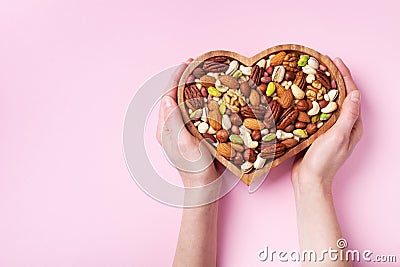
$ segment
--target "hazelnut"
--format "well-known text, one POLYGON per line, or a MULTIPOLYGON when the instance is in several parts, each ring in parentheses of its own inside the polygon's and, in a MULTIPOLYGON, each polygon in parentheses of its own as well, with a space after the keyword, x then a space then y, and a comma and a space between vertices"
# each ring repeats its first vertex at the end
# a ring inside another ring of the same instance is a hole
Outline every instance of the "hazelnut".
POLYGON ((309 123, 306 128, 307 133, 310 135, 315 133, 318 129, 317 125, 314 123, 309 123))
POLYGON ((234 156, 233 162, 235 165, 239 165, 243 163, 243 157, 241 153, 237 152, 235 158, 234 156))
POLYGON ((293 131, 295 128, 296 127, 292 124, 289 125, 284 128, 284 131, 289 133, 293 132, 293 131))
POLYGON ((306 111, 308 109, 308 105, 306 100, 299 100, 296 105, 297 109, 301 111, 306 111))
POLYGON ((267 84, 266 83, 262 83, 257 87, 263 95, 264 93, 265 95, 265 93, 267 89, 267 84))
POLYGON ((295 128, 299 129, 303 129, 307 127, 307 123, 298 121, 295 123, 295 128))
POLYGON ((221 142, 223 143, 227 141, 229 136, 229 134, 227 130, 222 129, 218 131, 217 131, 216 135, 216 139, 221 142))
POLYGON ((318 103, 321 109, 326 107, 327 106, 329 102, 325 100, 322 100, 318 101, 318 103))
POLYGON ((231 122, 233 125, 237 125, 238 126, 242 124, 242 120, 238 114, 237 113, 233 113, 230 117, 231 122))
POLYGON ((243 154, 243 157, 246 161, 253 162, 256 160, 256 154, 254 150, 252 149, 246 149, 243 154))
POLYGON ((259 130, 255 130, 251 132, 251 134, 252 140, 259 141, 261 138, 261 132, 259 130))
POLYGON ((293 72, 289 71, 288 70, 285 74, 285 80, 290 81, 294 81, 294 80, 296 76, 293 72))

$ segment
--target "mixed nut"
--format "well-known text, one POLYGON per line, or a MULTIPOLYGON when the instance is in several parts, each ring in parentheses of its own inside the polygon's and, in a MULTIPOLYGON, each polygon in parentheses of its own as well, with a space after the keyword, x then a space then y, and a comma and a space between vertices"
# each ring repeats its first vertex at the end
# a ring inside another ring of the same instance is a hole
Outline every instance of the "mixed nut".
POLYGON ((216 147, 218 153, 240 168, 244 173, 248 173, 255 169, 261 169, 268 162, 283 155, 289 149, 295 146, 316 132, 331 116, 338 108, 336 101, 339 93, 335 80, 332 79, 327 67, 319 63, 317 59, 306 54, 302 54, 296 51, 282 51, 259 60, 253 67, 243 65, 234 59, 223 56, 213 57, 199 64, 188 77, 184 90, 184 99, 190 119, 203 137, 216 147))

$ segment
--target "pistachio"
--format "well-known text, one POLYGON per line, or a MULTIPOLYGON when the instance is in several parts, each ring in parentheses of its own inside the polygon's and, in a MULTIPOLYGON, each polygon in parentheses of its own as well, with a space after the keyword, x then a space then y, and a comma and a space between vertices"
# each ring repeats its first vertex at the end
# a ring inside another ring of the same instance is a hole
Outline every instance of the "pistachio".
POLYGON ((229 75, 233 75, 237 69, 238 69, 239 65, 238 61, 234 60, 232 61, 231 61, 228 68, 225 73, 225 74, 229 75))
POLYGON ((253 168, 253 163, 252 163, 248 161, 244 162, 241 166, 241 169, 243 173, 249 173, 253 168))
POLYGON ((272 96, 274 94, 276 87, 274 83, 275 82, 269 82, 267 87, 266 94, 268 96, 272 96))
POLYGON ((307 132, 305 130, 301 129, 297 129, 293 131, 293 134, 298 137, 301 138, 307 138, 308 136, 307 132))
POLYGON ((318 115, 314 115, 313 117, 312 115, 311 122, 313 123, 317 123, 315 122, 319 121, 319 116, 318 115))
POLYGON ((326 113, 331 113, 337 109, 337 105, 336 102, 329 102, 327 106, 325 108, 321 109, 321 112, 326 113))
POLYGON ((244 142, 242 138, 239 135, 233 134, 231 136, 230 134, 229 140, 234 143, 237 144, 238 144, 242 145, 244 142))
POLYGON ((313 57, 310 57, 307 62, 307 66, 308 65, 314 69, 317 70, 319 68, 319 64, 318 60, 313 57))
POLYGON ((227 91, 228 91, 229 87, 222 85, 221 81, 220 80, 216 80, 215 84, 215 88, 220 92, 223 93, 227 91))
POLYGON ((306 93, 295 84, 292 84, 291 87, 292 92, 294 97, 299 100, 304 98, 305 94, 306 93))
POLYGON ((300 56, 300 57, 298 61, 298 66, 302 67, 306 65, 309 58, 309 56, 307 55, 304 55, 300 56))
POLYGON ((320 106, 319 105, 316 101, 312 101, 312 107, 308 112, 307 114, 310 116, 313 116, 318 114, 320 110, 320 106))
POLYGON ((219 110, 222 115, 224 115, 226 111, 226 107, 225 103, 221 103, 219 106, 219 110))
POLYGON ((330 112, 329 114, 325 113, 321 113, 320 116, 320 121, 324 121, 329 119, 331 116, 330 112))
POLYGON ((192 112, 192 114, 191 112, 189 116, 191 120, 197 120, 201 118, 203 111, 201 107, 200 109, 198 109, 192 112))
POLYGON ((242 74, 245 75, 250 76, 251 74, 252 67, 249 67, 241 65, 239 69, 241 72, 242 70, 242 74))
POLYGON ((280 83, 282 82, 285 76, 285 69, 284 67, 280 65, 281 66, 276 66, 274 69, 272 76, 272 81, 280 83))
POLYGON ((232 76, 237 79, 242 76, 242 71, 240 70, 236 70, 233 74, 232 76))
POLYGON ((217 88, 210 86, 212 87, 208 87, 208 90, 207 90, 209 94, 210 95, 214 97, 219 97, 221 96, 221 92, 216 89, 217 88))
POLYGON ((274 133, 269 133, 265 135, 262 139, 262 141, 267 142, 274 140, 276 138, 276 134, 274 133))
POLYGON ((329 101, 333 101, 337 98, 338 94, 338 90, 334 89, 330 90, 327 94, 329 97, 329 101))

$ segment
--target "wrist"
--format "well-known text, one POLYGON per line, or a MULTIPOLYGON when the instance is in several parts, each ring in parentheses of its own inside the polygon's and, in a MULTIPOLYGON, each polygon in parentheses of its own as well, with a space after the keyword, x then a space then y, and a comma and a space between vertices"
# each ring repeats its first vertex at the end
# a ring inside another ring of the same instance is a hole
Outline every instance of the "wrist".
POLYGON ((306 196, 310 196, 318 198, 327 197, 331 197, 332 193, 332 180, 328 177, 319 177, 321 176, 313 177, 309 176, 305 180, 304 177, 298 177, 297 182, 293 182, 293 187, 296 199, 302 198, 306 196))

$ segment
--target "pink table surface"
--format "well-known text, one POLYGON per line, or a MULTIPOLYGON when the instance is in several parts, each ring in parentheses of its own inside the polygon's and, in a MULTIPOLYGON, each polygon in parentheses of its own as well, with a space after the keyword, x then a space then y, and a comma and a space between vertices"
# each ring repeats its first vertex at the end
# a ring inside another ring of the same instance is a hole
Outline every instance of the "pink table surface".
MULTIPOLYGON (((338 1, 327 3, 320 1, 255 1, 247 6, 245 1, 156 1, 24 0, 26 1, 0 1, 0 266, 168 266, 172 262, 179 228, 181 209, 163 205, 145 195, 132 180, 125 165, 122 150, 122 126, 126 109, 137 88, 152 75, 165 68, 210 50, 221 49, 231 50, 250 56, 270 46, 283 43, 301 43, 334 57, 340 55, 350 67, 363 96, 364 137, 352 156, 337 175, 334 190, 335 202, 343 232, 351 248, 372 250, 377 254, 395 254, 400 262, 400 182, 398 152, 400 148, 399 134, 400 68, 399 6, 397 1, 338 1)), ((290 180, 290 161, 273 170, 261 189, 250 196, 244 184, 240 184, 220 202, 218 266, 261 266, 268 265, 257 260, 257 252, 268 244, 270 248, 292 250, 298 248, 294 201, 290 180)), ((148 138, 155 157, 163 160, 158 167, 165 172, 172 169, 164 160, 152 134, 148 138)), ((360 263, 355 266, 396 266, 396 264, 360 263)), ((299 266, 291 263, 274 263, 273 266, 299 266)))

